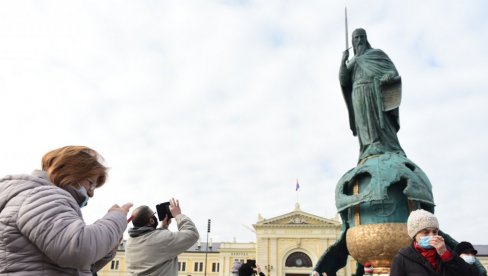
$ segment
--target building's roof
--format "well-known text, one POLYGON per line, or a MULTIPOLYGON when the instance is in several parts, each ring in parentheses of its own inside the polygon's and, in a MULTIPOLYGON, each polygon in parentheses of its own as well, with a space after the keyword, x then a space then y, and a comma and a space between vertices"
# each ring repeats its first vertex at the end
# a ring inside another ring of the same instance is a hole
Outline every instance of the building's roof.
MULTIPOLYGON (((198 242, 193 245, 187 250, 184 252, 206 252, 206 247, 207 243, 205 242, 198 242)), ((220 251, 221 243, 219 242, 210 242, 209 245, 207 253, 208 252, 218 252, 220 251)), ((127 240, 123 239, 125 240, 122 240, 118 247, 118 251, 125 251, 127 240)))
MULTIPOLYGON (((200 244, 197 242, 191 247, 187 250, 184 252, 205 252, 207 243, 203 242, 200 242, 200 244)), ((473 245, 473 246, 478 252, 477 256, 488 256, 488 245, 473 245)), ((207 252, 211 253, 220 252, 221 244, 223 243, 219 242, 212 242, 214 243, 209 243, 208 251, 207 252)), ((123 239, 125 240, 122 240, 120 244, 119 243, 118 251, 125 251, 125 248, 127 240, 123 239)), ((226 243, 224 244, 228 244, 230 243, 226 243)))
POLYGON ((474 248, 478 251, 477 256, 488 256, 488 245, 473 245, 474 248))
POLYGON ((191 247, 187 250, 184 252, 209 252, 207 253, 215 252, 219 252, 221 244, 222 243, 218 242, 208 243, 208 251, 206 251, 207 247, 207 243, 203 242, 197 242, 191 247))

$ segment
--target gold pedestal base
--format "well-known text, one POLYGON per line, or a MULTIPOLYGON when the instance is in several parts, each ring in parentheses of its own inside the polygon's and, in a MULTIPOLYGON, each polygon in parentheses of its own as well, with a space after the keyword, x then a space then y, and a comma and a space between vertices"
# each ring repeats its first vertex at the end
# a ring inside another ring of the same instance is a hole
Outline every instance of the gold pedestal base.
POLYGON ((407 227, 405 223, 386 223, 382 224, 375 224, 359 225, 348 229, 346 236, 347 246, 350 255, 363 265, 367 262, 371 263, 374 269, 374 275, 389 275, 391 262, 392 259, 402 247, 408 246, 410 244, 411 240, 407 233, 407 227))

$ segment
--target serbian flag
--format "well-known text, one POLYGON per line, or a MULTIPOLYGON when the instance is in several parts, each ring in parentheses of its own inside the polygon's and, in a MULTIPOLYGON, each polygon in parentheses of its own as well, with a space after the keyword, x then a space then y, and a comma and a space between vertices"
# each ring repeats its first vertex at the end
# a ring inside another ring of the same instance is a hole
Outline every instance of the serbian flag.
POLYGON ((296 189, 296 191, 298 191, 300 187, 298 180, 297 178, 296 189))

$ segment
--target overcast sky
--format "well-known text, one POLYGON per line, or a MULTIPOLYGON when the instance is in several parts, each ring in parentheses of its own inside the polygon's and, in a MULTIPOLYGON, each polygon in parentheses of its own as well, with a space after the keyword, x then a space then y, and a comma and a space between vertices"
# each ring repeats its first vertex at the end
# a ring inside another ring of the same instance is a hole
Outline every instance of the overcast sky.
POLYGON ((340 177, 356 164, 359 151, 358 141, 349 130, 347 112, 338 81, 338 69, 344 45, 344 5, 348 6, 350 32, 357 27, 366 28, 371 47, 383 49, 394 62, 403 79, 403 98, 400 110, 400 142, 408 157, 425 171, 432 183, 437 215, 442 229, 458 240, 467 240, 477 244, 487 244, 488 154, 487 115, 488 91, 488 2, 484 0, 453 1, 449 0, 379 1, 270 0, 186 1, 60 1, 0 1, 0 114, 2 130, 0 148, 0 174, 28 173, 39 168, 42 155, 52 149, 67 145, 86 145, 100 152, 111 169, 108 181, 83 210, 85 220, 90 223, 103 216, 112 204, 129 202, 153 206, 172 197, 179 198, 184 213, 194 220, 205 242, 207 219, 212 219, 211 238, 215 241, 255 241, 252 225, 257 222, 258 214, 270 218, 293 211, 297 197, 303 211, 327 218, 336 217, 335 186, 340 177), (297 195, 294 189, 298 178, 301 187, 297 195))

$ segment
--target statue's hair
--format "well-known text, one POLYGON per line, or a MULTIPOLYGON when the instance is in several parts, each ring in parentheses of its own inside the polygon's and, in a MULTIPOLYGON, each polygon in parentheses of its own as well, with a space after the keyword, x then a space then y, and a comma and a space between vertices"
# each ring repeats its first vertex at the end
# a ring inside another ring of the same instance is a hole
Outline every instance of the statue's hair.
POLYGON ((354 30, 352 34, 352 36, 353 38, 355 34, 359 32, 361 32, 365 34, 366 35, 367 35, 366 31, 362 28, 358 28, 354 30))
POLYGON ((134 226, 135 227, 140 227, 145 226, 150 218, 153 214, 152 210, 147 206, 143 205, 138 207, 132 212, 133 218, 132 222, 134 226))
POLYGON ((106 182, 108 168, 102 164, 103 158, 93 149, 83 146, 66 146, 51 151, 45 154, 42 159, 42 168, 48 175, 51 182, 57 186, 63 188, 69 185, 79 186, 79 182, 91 177, 98 187, 102 186, 106 182))

